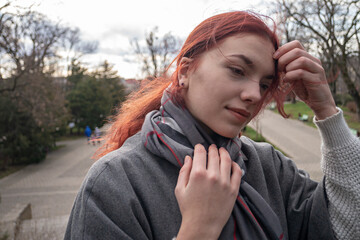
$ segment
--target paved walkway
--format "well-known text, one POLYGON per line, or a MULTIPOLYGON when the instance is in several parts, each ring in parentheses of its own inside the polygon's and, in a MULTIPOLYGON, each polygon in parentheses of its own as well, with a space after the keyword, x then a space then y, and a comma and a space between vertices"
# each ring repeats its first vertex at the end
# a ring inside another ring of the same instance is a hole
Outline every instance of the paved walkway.
POLYGON ((268 110, 266 110, 250 123, 251 127, 258 130, 267 140, 279 148, 288 156, 295 161, 298 167, 308 172, 311 178, 318 181, 322 178, 323 174, 320 167, 321 154, 320 151, 321 142, 318 130, 307 125, 297 120, 289 119, 285 119, 280 115, 268 110))
POLYGON ((85 137, 77 140, 61 142, 56 144, 66 146, 48 154, 46 160, 39 164, 30 165, 23 169, 7 177, 0 180, 0 192, 2 200, 0 206, 0 219, 18 204, 22 204, 31 203, 32 213, 32 220, 25 220, 22 225, 20 235, 17 239, 37 240, 46 239, 62 239, 70 211, 79 188, 89 168, 95 162, 91 158, 96 148, 92 145, 87 145, 85 137))

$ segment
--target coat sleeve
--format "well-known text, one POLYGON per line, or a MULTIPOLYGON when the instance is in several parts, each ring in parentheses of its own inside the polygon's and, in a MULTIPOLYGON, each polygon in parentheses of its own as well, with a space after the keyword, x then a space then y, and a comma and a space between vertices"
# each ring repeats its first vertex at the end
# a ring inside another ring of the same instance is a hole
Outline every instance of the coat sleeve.
POLYGON ((360 140, 350 132, 344 119, 341 109, 338 109, 339 112, 327 119, 320 121, 313 120, 318 127, 322 140, 322 168, 325 175, 325 186, 329 202, 329 210, 331 222, 337 239, 360 239, 360 223, 359 219, 360 213, 360 140))
POLYGON ((69 220, 65 234, 65 240, 80 240, 105 239, 109 240, 116 239, 151 239, 151 230, 145 214, 142 210, 142 206, 133 189, 125 172, 113 171, 109 165, 104 161, 100 160, 93 165, 84 181, 76 198, 69 220))

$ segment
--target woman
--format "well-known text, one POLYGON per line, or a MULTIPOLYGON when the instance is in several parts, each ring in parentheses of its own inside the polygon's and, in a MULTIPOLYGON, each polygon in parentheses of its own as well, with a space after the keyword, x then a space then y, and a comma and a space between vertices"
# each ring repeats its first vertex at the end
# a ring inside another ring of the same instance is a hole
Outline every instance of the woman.
POLYGON ((74 204, 64 239, 170 239, 175 236, 179 239, 352 239, 359 237, 359 175, 360 141, 350 133, 343 118, 341 110, 336 107, 327 84, 324 71, 319 60, 308 54, 298 41, 288 43, 279 48, 277 37, 257 15, 242 11, 219 14, 202 22, 189 36, 176 59, 176 69, 170 79, 158 78, 135 94, 123 105, 108 134, 108 139, 99 154, 102 158, 92 166, 82 186, 74 204), (323 169, 326 176, 322 182, 317 183, 306 177, 297 169, 294 163, 268 144, 254 142, 245 137, 238 137, 242 128, 273 98, 277 101, 280 112, 285 115, 281 104, 287 86, 312 108, 316 116, 315 121, 323 139, 323 169))

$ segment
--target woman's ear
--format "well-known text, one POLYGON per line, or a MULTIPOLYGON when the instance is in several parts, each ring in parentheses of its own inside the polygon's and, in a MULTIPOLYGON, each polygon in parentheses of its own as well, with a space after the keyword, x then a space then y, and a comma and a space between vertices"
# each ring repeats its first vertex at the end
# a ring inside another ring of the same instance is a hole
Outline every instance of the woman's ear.
POLYGON ((186 88, 188 87, 189 79, 189 73, 190 65, 193 60, 193 59, 185 57, 183 57, 180 62, 179 70, 178 74, 178 78, 179 86, 182 88, 186 88))

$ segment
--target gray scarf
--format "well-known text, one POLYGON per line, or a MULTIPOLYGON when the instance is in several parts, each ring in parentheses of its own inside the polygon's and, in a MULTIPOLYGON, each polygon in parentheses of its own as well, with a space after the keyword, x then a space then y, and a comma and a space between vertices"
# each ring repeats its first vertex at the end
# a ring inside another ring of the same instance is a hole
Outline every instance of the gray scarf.
MULTIPOLYGON (((146 148, 154 154, 172 163, 180 169, 183 165, 183 162, 186 155, 193 156, 194 146, 200 143, 207 149, 211 144, 215 144, 218 148, 223 147, 229 152, 232 160, 239 164, 242 169, 245 167, 241 150, 241 141, 237 137, 232 139, 226 138, 219 135, 209 136, 200 125, 187 110, 174 103, 167 90, 165 90, 161 102, 161 106, 159 110, 155 110, 147 114, 141 132, 142 136, 142 140, 146 148)), ((232 213, 232 217, 234 221, 234 239, 285 239, 279 219, 268 204, 256 190, 242 179, 240 187, 239 194, 232 213)), ((221 234, 219 239, 224 239, 223 234, 221 234)))

